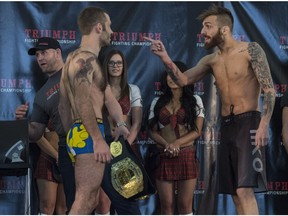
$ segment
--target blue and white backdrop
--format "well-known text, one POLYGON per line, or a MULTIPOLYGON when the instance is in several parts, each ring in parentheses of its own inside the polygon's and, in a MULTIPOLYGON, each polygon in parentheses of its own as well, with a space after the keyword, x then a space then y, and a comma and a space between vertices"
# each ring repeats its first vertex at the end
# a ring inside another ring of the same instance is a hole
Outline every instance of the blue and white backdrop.
MULTIPOLYGON (((143 99, 145 114, 154 96, 160 95, 159 82, 164 69, 159 59, 150 53, 149 47, 150 43, 143 40, 143 36, 148 36, 155 39, 162 39, 169 53, 174 60, 181 60, 191 67, 208 52, 203 48, 203 39, 200 34, 202 23, 195 18, 205 9, 213 2, 113 2, 94 2, 0 2, 0 41, 1 45, 0 56, 0 120, 13 120, 16 106, 27 101, 32 105, 35 93, 43 84, 46 80, 37 64, 34 57, 28 56, 27 50, 32 47, 39 37, 47 36, 56 38, 63 47, 64 60, 68 53, 79 46, 81 36, 77 26, 77 16, 83 8, 89 5, 94 5, 104 8, 109 12, 112 22, 113 37, 112 46, 123 51, 127 58, 129 69, 129 82, 139 85, 143 99)), ((267 162, 268 192, 257 194, 257 199, 260 209, 260 214, 288 214, 288 157, 281 142, 281 115, 279 103, 281 98, 287 87, 288 79, 287 69, 288 59, 288 2, 225 2, 214 2, 231 9, 235 19, 234 37, 238 40, 245 41, 257 41, 265 50, 270 66, 277 95, 276 103, 270 126, 270 139, 267 148, 267 162)), ((195 84, 195 91, 203 100, 206 110, 206 120, 202 135, 197 143, 199 160, 201 165, 197 188, 195 194, 194 207, 198 214, 237 214, 229 196, 215 194, 215 170, 217 147, 220 143, 219 120, 219 100, 212 76, 208 76, 195 84)), ((24 204, 25 178, 0 176, 0 214, 25 214, 24 204)), ((146 146, 153 143, 148 137, 144 126, 139 135, 138 143, 144 158, 146 146)), ((144 214, 154 214, 157 210, 156 199, 152 197, 147 202, 143 202, 142 210, 144 214)), ((37 214, 37 196, 31 196, 31 214, 37 214)), ((30 152, 31 156, 37 154, 31 147, 30 152)))

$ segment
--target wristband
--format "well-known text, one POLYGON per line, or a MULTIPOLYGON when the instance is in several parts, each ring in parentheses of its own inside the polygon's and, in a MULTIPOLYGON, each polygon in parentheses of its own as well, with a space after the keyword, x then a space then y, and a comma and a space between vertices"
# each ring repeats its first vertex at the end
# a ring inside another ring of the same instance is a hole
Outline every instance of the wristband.
POLYGON ((127 127, 127 126, 126 122, 117 122, 116 125, 118 127, 123 126, 127 127))

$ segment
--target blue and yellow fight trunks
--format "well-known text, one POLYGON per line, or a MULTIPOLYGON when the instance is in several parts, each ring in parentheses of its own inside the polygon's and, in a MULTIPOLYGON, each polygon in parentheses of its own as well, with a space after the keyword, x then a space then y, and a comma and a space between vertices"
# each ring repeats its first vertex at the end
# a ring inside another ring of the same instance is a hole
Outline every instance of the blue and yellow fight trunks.
MULTIPOLYGON (((73 163, 75 160, 74 156, 80 154, 90 153, 94 153, 93 146, 93 142, 91 137, 86 130, 80 119, 77 119, 72 126, 67 135, 66 140, 67 145, 68 153, 73 163)), ((96 119, 97 123, 103 137, 104 139, 104 127, 102 119, 98 118, 96 119)))

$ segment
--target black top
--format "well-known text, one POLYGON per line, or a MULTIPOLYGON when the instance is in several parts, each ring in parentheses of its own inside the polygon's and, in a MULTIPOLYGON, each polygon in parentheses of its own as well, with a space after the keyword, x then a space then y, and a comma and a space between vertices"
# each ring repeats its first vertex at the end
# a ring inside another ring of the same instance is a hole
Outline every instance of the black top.
POLYGON ((60 81, 62 69, 61 69, 47 80, 47 81, 42 87, 36 94, 33 105, 33 109, 31 118, 31 122, 36 122, 41 123, 47 125, 50 118, 53 124, 54 128, 56 132, 60 138, 64 136, 65 137, 66 135, 62 125, 58 110, 59 99, 60 95, 60 81))

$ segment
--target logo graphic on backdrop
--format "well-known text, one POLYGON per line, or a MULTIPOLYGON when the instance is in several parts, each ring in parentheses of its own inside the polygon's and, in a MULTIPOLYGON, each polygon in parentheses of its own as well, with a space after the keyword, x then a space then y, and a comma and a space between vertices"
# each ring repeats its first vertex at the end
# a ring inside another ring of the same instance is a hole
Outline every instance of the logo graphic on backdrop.
POLYGON ((0 194, 24 194, 25 192, 25 180, 24 182, 19 178, 15 179, 9 179, 9 181, 4 179, 0 179, 0 194))
POLYGON ((287 195, 288 193, 288 182, 286 181, 271 181, 267 183, 268 191, 264 194, 273 195, 287 195))
POLYGON ((221 134, 219 130, 212 126, 206 126, 202 132, 202 134, 199 138, 197 142, 202 145, 210 144, 213 145, 219 145, 220 143, 221 134))
POLYGON ((154 95, 156 96, 160 96, 164 93, 161 91, 161 82, 158 81, 154 83, 155 88, 154 95))
POLYGON ((143 37, 147 37, 151 38, 155 40, 161 40, 161 33, 153 32, 113 32, 111 45, 122 46, 150 46, 151 44, 151 42, 144 40, 143 37))
POLYGON ((205 189, 204 185, 205 187, 204 182, 203 180, 199 180, 198 178, 197 185, 197 186, 195 190, 194 189, 194 194, 204 194, 204 190, 205 189))
POLYGON ((31 79, 10 79, 0 78, 0 92, 3 93, 27 93, 31 92, 32 88, 31 81, 31 79))
POLYGON ((57 39, 60 44, 75 44, 76 42, 76 30, 68 30, 64 29, 60 30, 44 29, 25 29, 25 36, 26 34, 25 42, 28 43, 36 43, 38 40, 38 38, 45 37, 51 37, 57 39))
POLYGON ((201 33, 200 33, 196 35, 197 38, 196 47, 204 47, 204 38, 201 33))
MULTIPOLYGON (((274 88, 276 92, 276 97, 282 97, 284 93, 285 93, 287 88, 287 84, 284 84, 274 83, 274 88)), ((265 96, 264 95, 263 90, 261 90, 261 97, 265 96)))
POLYGON ((149 137, 148 132, 149 131, 144 130, 142 132, 141 130, 138 134, 138 137, 137 144, 143 144, 141 145, 146 144, 155 144, 155 142, 149 137))
MULTIPOLYGON (((196 47, 204 47, 205 43, 204 45, 204 38, 201 33, 199 33, 195 36, 197 37, 196 47)), ((234 34, 233 37, 235 40, 240 41, 245 41, 245 35, 238 34, 234 34)))
MULTIPOLYGON (((204 93, 204 82, 202 81, 200 81, 194 84, 194 94, 197 95, 203 95, 204 93)), ((161 82, 159 81, 155 82, 154 81, 155 92, 154 90, 154 95, 157 96, 161 96, 163 94, 161 90, 161 82)))
POLYGON ((284 93, 285 93, 287 88, 287 84, 280 84, 274 83, 274 88, 276 92, 276 97, 282 97, 284 93))
POLYGON ((198 81, 200 82, 196 82, 194 85, 194 94, 196 95, 200 95, 198 96, 204 95, 204 82, 202 81, 198 81))
POLYGON ((245 39, 245 35, 235 34, 233 34, 233 38, 238 41, 243 41, 241 42, 247 41, 245 39))
POLYGON ((279 36, 279 45, 280 43, 279 48, 283 50, 284 50, 288 49, 288 36, 284 35, 280 35, 282 36, 279 36))

